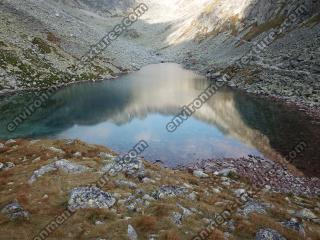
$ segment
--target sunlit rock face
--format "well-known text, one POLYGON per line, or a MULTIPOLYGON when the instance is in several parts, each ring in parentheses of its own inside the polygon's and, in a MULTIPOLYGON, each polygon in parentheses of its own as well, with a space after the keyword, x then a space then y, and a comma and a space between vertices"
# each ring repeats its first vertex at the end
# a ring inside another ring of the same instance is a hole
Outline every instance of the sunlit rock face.
POLYGON ((135 0, 124 0, 120 1, 116 0, 97 0, 93 1, 89 0, 70 0, 72 1, 66 0, 60 0, 59 2, 63 4, 68 5, 79 8, 87 9, 93 11, 93 12, 108 13, 108 11, 113 13, 127 10, 135 4, 135 0))
POLYGON ((170 1, 173 9, 175 5, 177 10, 176 15, 176 25, 173 32, 169 35, 167 39, 169 43, 174 44, 180 43, 192 39, 201 39, 209 37, 214 37, 222 33, 228 33, 233 35, 244 34, 251 30, 254 27, 266 24, 265 29, 279 26, 291 12, 295 12, 297 8, 304 8, 304 13, 298 10, 298 21, 295 20, 295 26, 318 12, 320 8, 320 2, 311 0, 303 1, 289 0, 291 1, 255 0, 236 0, 220 1, 204 0, 200 1, 192 0, 186 1, 170 1))

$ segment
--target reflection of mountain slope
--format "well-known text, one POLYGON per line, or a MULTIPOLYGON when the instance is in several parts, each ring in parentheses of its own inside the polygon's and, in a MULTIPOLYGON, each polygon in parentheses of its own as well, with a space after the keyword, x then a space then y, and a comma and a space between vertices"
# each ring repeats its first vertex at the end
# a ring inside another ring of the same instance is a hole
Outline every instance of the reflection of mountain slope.
POLYGON ((310 119, 309 117, 286 108, 279 104, 266 104, 263 100, 256 98, 249 98, 243 95, 235 94, 236 103, 236 107, 239 111, 243 120, 247 126, 259 130, 263 135, 268 137, 271 146, 283 156, 287 155, 298 145, 302 142, 304 142, 308 145, 306 149, 294 159, 294 165, 303 170, 304 173, 314 176, 319 176, 320 166, 319 167, 320 152, 317 150, 320 139, 320 131, 319 124, 310 119))

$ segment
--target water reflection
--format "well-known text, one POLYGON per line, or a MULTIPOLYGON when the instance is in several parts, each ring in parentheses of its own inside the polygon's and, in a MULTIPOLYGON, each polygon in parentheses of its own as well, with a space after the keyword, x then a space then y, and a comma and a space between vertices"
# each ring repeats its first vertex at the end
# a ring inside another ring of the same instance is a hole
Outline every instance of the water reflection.
MULTIPOLYGON (((319 139, 313 134, 319 130, 319 125, 314 124, 308 128, 310 120, 302 118, 300 114, 293 113, 283 107, 227 89, 221 90, 216 94, 200 109, 174 133, 168 133, 165 129, 166 124, 185 104, 189 103, 203 91, 209 84, 205 79, 190 71, 186 71, 176 64, 151 65, 138 72, 127 75, 115 80, 96 83, 88 83, 71 86, 61 90, 48 101, 45 106, 39 110, 13 133, 6 132, 6 124, 14 118, 31 98, 30 95, 14 96, 1 102, 0 130, 1 138, 32 137, 77 138, 90 142, 109 146, 120 152, 126 152, 141 139, 148 140, 150 147, 143 155, 152 160, 162 159, 169 166, 189 163, 198 159, 225 157, 241 157, 249 154, 262 155, 269 158, 274 159, 287 154, 288 149, 294 147, 296 138, 313 139, 311 144, 319 143, 319 139), (296 134, 297 126, 303 134, 296 134), (288 120, 291 124, 288 128, 288 120)), ((319 156, 312 150, 314 156, 319 156)))

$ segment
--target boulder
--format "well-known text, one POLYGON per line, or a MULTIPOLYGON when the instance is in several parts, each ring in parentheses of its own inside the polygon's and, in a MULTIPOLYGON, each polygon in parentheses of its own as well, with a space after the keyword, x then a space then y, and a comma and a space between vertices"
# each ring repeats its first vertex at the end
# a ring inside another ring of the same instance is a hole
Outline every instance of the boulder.
POLYGON ((87 186, 83 187, 79 187, 72 190, 70 196, 68 203, 70 209, 77 209, 82 208, 80 209, 93 208, 109 208, 113 206, 115 204, 116 200, 110 193, 105 192, 98 188, 94 186, 87 186))
POLYGON ((49 172, 60 170, 64 171, 64 172, 73 174, 86 172, 87 171, 91 170, 91 168, 81 165, 80 165, 64 159, 62 159, 57 161, 56 161, 47 165, 43 166, 39 169, 35 171, 29 180, 28 183, 31 184, 37 180, 40 177, 49 172))
POLYGON ((301 210, 300 210, 294 214, 295 216, 306 220, 310 220, 317 219, 317 216, 310 210, 306 208, 305 208, 301 210))
POLYGON ((268 229, 260 229, 257 233, 255 237, 255 240, 286 240, 286 238, 285 238, 276 231, 272 229, 266 228, 268 229))
POLYGON ((30 214, 26 211, 23 208, 18 202, 14 202, 5 206, 1 211, 1 213, 6 215, 6 216, 12 220, 23 219, 29 219, 30 214))
POLYGON ((182 195, 186 195, 188 193, 188 189, 184 187, 178 186, 172 186, 166 185, 168 186, 162 186, 156 191, 152 193, 152 197, 156 199, 163 199, 180 196, 182 195))
POLYGON ((250 201, 246 203, 242 210, 240 210, 240 213, 245 216, 247 216, 252 213, 266 214, 266 210, 264 206, 261 204, 255 201, 250 201))

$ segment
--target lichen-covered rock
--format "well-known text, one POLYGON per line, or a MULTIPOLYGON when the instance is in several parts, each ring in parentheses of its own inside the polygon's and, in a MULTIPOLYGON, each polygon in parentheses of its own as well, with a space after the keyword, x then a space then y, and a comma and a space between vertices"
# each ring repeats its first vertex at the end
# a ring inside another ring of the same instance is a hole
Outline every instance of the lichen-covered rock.
POLYGON ((70 196, 68 203, 70 209, 89 208, 109 208, 113 206, 115 204, 116 200, 110 193, 105 192, 98 188, 93 186, 87 186, 85 187, 79 187, 72 190, 70 196))
POLYGON ((27 211, 25 211, 21 205, 17 202, 13 202, 5 206, 1 211, 1 213, 6 215, 6 216, 12 220, 23 219, 28 219, 30 215, 27 211))
POLYGON ((287 239, 282 236, 276 231, 272 229, 266 228, 268 229, 260 229, 257 233, 255 237, 255 240, 285 240, 287 239))
POLYGON ((266 210, 264 206, 261 204, 255 201, 248 201, 243 208, 243 209, 239 211, 241 215, 247 216, 252 213, 266 214, 266 210))
POLYGON ((106 172, 110 174, 111 175, 115 175, 118 173, 125 173, 132 176, 143 176, 144 174, 144 167, 142 159, 138 157, 130 159, 130 161, 125 161, 123 158, 119 157, 115 157, 117 158, 113 158, 113 162, 111 163, 106 164, 101 170, 102 172, 106 172))
POLYGON ((71 173, 73 174, 86 172, 91 170, 91 168, 81 165, 80 165, 64 159, 62 159, 57 161, 56 161, 47 165, 43 166, 39 169, 35 171, 29 180, 28 183, 31 184, 37 180, 40 177, 49 172, 60 170, 61 170, 67 173, 71 173))
POLYGON ((185 195, 188 193, 188 189, 184 187, 178 186, 163 186, 159 188, 160 189, 152 193, 152 197, 153 197, 156 199, 162 199, 179 196, 184 195, 185 195))

